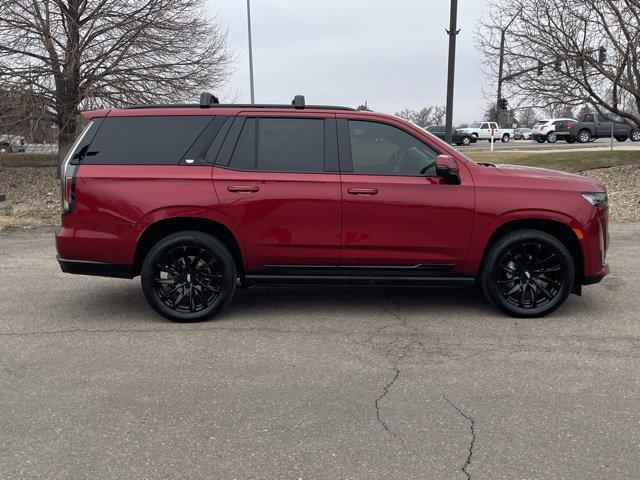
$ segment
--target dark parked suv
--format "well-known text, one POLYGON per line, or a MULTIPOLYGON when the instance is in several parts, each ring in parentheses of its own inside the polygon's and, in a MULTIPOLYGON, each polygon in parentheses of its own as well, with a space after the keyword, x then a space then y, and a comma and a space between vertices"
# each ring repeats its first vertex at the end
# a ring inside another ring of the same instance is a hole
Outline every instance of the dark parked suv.
POLYGON ((203 94, 199 105, 150 106, 85 112, 88 124, 64 161, 62 176, 62 225, 56 236, 59 263, 64 272, 130 278, 140 275, 145 297, 158 313, 175 321, 196 321, 214 316, 230 302, 237 285, 398 284, 417 286, 479 286, 492 304, 513 316, 529 317, 547 314, 560 306, 571 292, 580 294, 583 285, 599 282, 607 273, 607 195, 601 183, 587 177, 541 169, 476 163, 418 127, 392 116, 337 107, 307 106, 299 95, 291 105, 220 105, 210 94, 203 94))

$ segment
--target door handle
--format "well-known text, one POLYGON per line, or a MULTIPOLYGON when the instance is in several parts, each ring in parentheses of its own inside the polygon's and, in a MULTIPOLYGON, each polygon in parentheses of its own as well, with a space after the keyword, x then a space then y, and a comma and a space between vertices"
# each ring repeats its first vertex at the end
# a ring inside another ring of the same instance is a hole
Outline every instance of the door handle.
POLYGON ((227 190, 230 192, 244 192, 251 193, 259 191, 259 187, 258 186, 246 185, 230 185, 232 186, 228 186, 227 190))
POLYGON ((347 193, 354 195, 375 195, 379 192, 377 188, 347 188, 347 193))

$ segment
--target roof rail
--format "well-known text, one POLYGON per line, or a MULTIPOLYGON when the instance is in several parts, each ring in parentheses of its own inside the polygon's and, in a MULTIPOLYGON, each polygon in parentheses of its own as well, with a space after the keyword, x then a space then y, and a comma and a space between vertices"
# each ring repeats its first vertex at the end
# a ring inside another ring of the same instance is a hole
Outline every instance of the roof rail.
POLYGON ((339 110, 354 111, 354 108, 341 106, 321 105, 306 105, 305 98, 303 95, 296 95, 290 105, 282 104, 221 104, 216 96, 209 92, 201 92, 199 104, 143 104, 125 107, 127 109, 143 109, 166 108, 235 108, 258 109, 309 109, 332 110, 339 110))

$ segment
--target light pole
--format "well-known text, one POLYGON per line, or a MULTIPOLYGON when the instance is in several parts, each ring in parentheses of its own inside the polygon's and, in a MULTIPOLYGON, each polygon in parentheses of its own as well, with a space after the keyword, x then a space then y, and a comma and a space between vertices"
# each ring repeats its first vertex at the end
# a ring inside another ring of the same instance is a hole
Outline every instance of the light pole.
POLYGON ((449 36, 449 48, 448 71, 446 117, 445 141, 450 144, 452 142, 453 120, 454 79, 455 73, 455 60, 456 38, 460 31, 457 27, 457 12, 458 0, 451 0, 450 21, 450 28, 446 31, 449 36))
POLYGON ((250 4, 250 0, 247 0, 247 10, 248 32, 249 60, 250 80, 250 86, 251 104, 255 104, 254 85, 253 60, 252 47, 252 36, 251 21, 250 4))
POLYGON ((502 97, 503 71, 505 42, 506 33, 509 28, 520 14, 522 10, 522 5, 519 9, 507 25, 507 26, 501 29, 501 37, 500 48, 499 63, 498 84, 497 101, 496 105, 498 118, 497 119, 499 125, 502 126, 502 121, 501 123, 503 109, 501 105, 502 97))

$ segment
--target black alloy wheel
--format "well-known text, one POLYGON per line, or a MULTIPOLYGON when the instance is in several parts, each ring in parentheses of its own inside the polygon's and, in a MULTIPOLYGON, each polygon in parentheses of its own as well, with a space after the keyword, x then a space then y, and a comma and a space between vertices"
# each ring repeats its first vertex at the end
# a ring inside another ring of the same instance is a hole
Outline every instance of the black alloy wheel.
POLYGON ((237 274, 234 260, 225 246, 215 238, 205 233, 194 231, 188 231, 169 235, 153 247, 145 259, 141 274, 143 291, 149 303, 158 313, 171 320, 181 322, 192 322, 204 320, 213 316, 228 304, 235 290, 237 274))
POLYGON ((483 287, 486 297, 497 307, 513 316, 522 317, 536 317, 550 313, 561 305, 570 293, 574 281, 575 269, 571 255, 563 244, 556 238, 544 232, 533 230, 520 230, 507 235, 498 240, 488 255, 482 277, 483 287))

